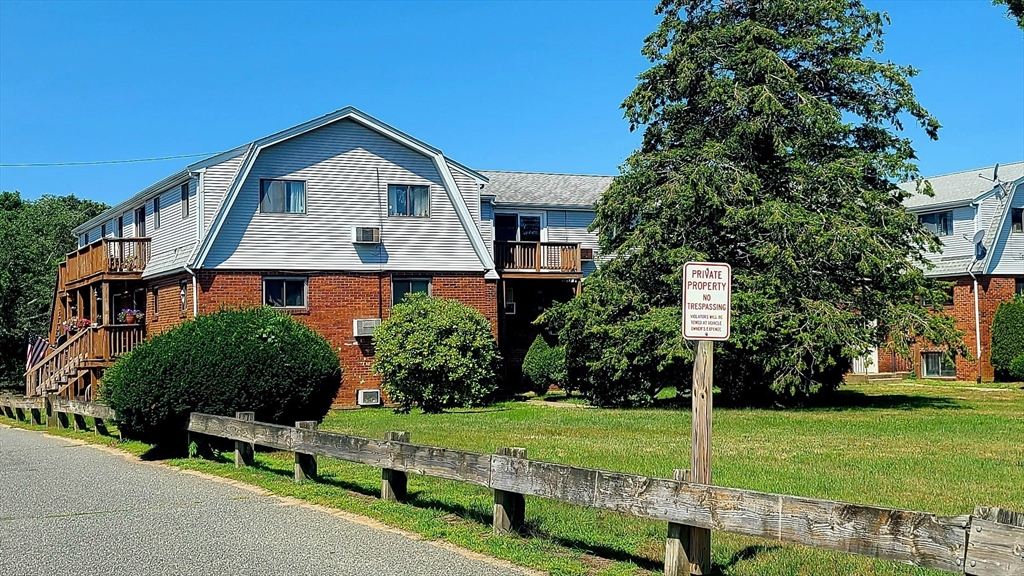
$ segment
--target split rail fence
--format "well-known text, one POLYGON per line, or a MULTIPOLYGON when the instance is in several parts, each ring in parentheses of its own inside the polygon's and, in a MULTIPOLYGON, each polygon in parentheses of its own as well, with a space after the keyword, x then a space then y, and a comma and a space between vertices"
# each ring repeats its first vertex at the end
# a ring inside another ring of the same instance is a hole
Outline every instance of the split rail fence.
MULTIPOLYGON (((408 473, 462 482, 494 490, 493 526, 496 533, 514 532, 524 525, 526 495, 668 522, 665 574, 676 576, 695 570, 686 555, 689 529, 708 529, 881 559, 974 576, 1024 576, 1024 513, 978 506, 973 514, 945 517, 927 513, 752 491, 689 482, 686 470, 676 470, 672 480, 530 460, 522 448, 507 447, 490 454, 412 444, 408 432, 389 432, 383 440, 318 431, 314 421, 298 422, 295 427, 256 422, 252 412, 238 412, 234 418, 192 412, 188 428, 190 439, 207 455, 212 437, 235 442, 235 466, 252 465, 255 445, 295 453, 295 481, 317 478, 317 455, 382 468, 382 498, 398 501, 406 499, 408 473)), ((0 395, 0 407, 7 416, 42 424, 43 414, 65 427, 71 415, 77 427, 84 427, 84 415, 95 418, 97 432, 117 416, 109 407, 51 396, 46 398, 21 398, 0 395)))
POLYGON ((751 491, 688 482, 686 472, 680 469, 672 480, 530 460, 523 448, 504 448, 490 454, 411 444, 407 432, 391 432, 382 440, 318 431, 313 423, 301 423, 294 427, 255 422, 251 413, 238 413, 239 418, 192 413, 188 428, 191 440, 203 444, 208 436, 235 441, 236 467, 251 463, 253 445, 296 453, 296 479, 315 477, 316 455, 382 468, 382 497, 397 501, 405 498, 408 472, 491 488, 494 492, 494 530, 499 533, 518 529, 523 524, 525 495, 607 510, 670 523, 666 545, 666 575, 689 574, 691 567, 686 555, 687 527, 709 529, 882 559, 975 576, 1024 575, 1024 514, 980 506, 971 515, 944 517, 926 513, 751 491))
POLYGON ((24 397, 5 395, 0 395, 0 410, 9 418, 29 422, 36 425, 44 425, 65 429, 71 427, 79 431, 87 429, 85 417, 92 417, 94 421, 94 431, 98 434, 109 435, 107 423, 117 421, 117 415, 112 408, 99 403, 68 399, 54 394, 43 397, 24 397))

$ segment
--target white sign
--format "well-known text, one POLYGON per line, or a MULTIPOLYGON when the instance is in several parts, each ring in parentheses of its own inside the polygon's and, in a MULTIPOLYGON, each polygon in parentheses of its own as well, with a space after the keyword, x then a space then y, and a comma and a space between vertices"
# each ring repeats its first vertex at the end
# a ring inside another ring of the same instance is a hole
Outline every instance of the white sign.
POLYGON ((683 337, 690 340, 728 340, 730 333, 731 301, 731 268, 729 264, 719 263, 688 262, 684 266, 683 281, 683 337))

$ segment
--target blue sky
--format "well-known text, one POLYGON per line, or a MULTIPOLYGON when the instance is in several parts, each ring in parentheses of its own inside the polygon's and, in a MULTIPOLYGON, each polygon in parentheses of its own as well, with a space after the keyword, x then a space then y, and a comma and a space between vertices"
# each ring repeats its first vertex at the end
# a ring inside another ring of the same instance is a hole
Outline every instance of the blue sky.
MULTIPOLYGON (((447 155, 474 168, 612 174, 638 143, 639 135, 630 133, 618 107, 648 63, 638 54, 644 36, 655 28, 654 2, 260 3, 53 3, 0 1, 0 163, 92 161, 143 158, 224 150, 347 105, 353 105, 445 151, 447 155)), ((868 6, 891 14, 884 57, 923 70, 914 83, 920 99, 944 124, 938 142, 930 142, 919 129, 911 129, 925 175, 1024 159, 1024 34, 987 1, 867 1, 868 6)), ((73 194, 113 203, 193 161, 172 161, 87 167, 0 168, 0 188, 34 198, 44 193, 73 194)))

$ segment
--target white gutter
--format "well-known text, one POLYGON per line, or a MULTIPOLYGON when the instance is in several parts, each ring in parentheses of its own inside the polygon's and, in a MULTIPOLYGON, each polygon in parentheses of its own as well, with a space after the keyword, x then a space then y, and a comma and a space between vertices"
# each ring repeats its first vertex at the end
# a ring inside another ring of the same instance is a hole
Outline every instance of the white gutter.
POLYGON ((977 261, 977 255, 976 253, 966 270, 973 280, 974 310, 974 314, 976 349, 977 383, 981 383, 982 379, 981 368, 981 361, 982 351, 980 329, 979 298, 978 292, 979 286, 977 278, 973 270, 973 266, 977 261))

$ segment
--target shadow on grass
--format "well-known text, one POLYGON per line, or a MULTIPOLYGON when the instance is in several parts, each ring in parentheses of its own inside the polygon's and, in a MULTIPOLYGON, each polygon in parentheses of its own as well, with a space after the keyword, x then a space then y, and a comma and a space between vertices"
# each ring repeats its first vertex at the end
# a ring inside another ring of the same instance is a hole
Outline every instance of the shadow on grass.
POLYGON ((834 411, 879 409, 886 410, 947 409, 967 409, 969 406, 953 398, 916 395, 897 394, 869 395, 859 391, 847 390, 840 390, 829 395, 815 399, 805 406, 793 409, 808 411, 834 411))

